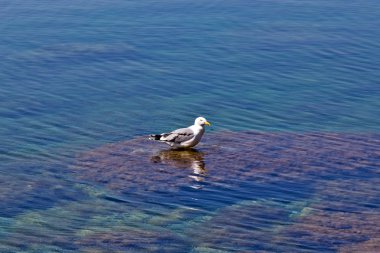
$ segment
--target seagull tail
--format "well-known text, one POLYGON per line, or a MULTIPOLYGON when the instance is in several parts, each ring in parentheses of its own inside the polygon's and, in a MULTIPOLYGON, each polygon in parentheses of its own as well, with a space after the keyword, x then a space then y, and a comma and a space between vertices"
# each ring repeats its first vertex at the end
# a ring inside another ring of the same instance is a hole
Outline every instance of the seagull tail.
POLYGON ((163 136, 160 134, 152 134, 151 136, 150 134, 149 140, 161 140, 159 139, 163 136))

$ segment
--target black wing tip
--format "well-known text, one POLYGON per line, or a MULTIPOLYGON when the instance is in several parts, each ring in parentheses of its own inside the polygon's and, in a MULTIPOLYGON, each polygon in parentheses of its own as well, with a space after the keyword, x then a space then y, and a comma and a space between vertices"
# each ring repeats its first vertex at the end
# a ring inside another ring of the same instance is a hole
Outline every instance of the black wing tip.
POLYGON ((151 134, 149 137, 150 140, 160 140, 160 139, 162 135, 158 134, 151 134))

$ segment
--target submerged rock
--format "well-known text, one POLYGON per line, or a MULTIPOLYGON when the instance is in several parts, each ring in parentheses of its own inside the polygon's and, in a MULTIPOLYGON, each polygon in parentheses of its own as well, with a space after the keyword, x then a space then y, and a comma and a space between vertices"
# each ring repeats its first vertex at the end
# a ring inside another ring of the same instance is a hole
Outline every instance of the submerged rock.
POLYGON ((80 240, 75 241, 76 245, 80 246, 81 250, 91 252, 97 251, 104 252, 187 252, 191 247, 179 236, 167 231, 142 230, 140 229, 129 229, 122 231, 113 231, 93 233, 80 240))
POLYGON ((79 155, 77 161, 71 168, 77 177, 86 180, 96 182, 116 191, 125 192, 136 191, 162 191, 166 192, 177 191, 180 187, 193 185, 197 181, 206 181, 210 183, 226 183, 233 184, 240 181, 269 182, 299 182, 312 183, 317 180, 333 178, 339 175, 353 175, 364 172, 375 174, 380 174, 376 169, 380 162, 380 137, 372 135, 317 133, 300 134, 290 133, 227 132, 211 134, 205 137, 203 143, 195 150, 167 150, 166 146, 151 142, 143 138, 139 138, 117 143, 106 145, 79 155))
POLYGON ((203 174, 207 172, 204 163, 204 153, 196 150, 184 150, 180 151, 170 150, 161 150, 155 143, 140 138, 124 142, 107 145, 80 155, 72 168, 73 173, 79 178, 96 182, 118 192, 131 192, 173 191, 178 190, 178 187, 191 185, 195 180, 193 178, 198 176, 200 181, 203 174))
POLYGON ((338 180, 325 183, 327 184, 317 186, 314 202, 308 207, 312 210, 308 215, 296 218, 293 225, 284 228, 281 232, 282 238, 286 238, 287 242, 298 244, 302 244, 302 242, 307 242, 310 248, 318 249, 324 247, 345 252, 377 252, 373 242, 378 241, 380 233, 380 194, 380 178, 370 178, 366 179, 338 180))
MULTIPOLYGON (((227 132, 208 134, 196 150, 167 150, 165 146, 139 138, 118 143, 111 144, 80 154, 71 169, 76 177, 107 188, 116 193, 143 196, 150 203, 186 204, 184 197, 188 195, 192 198, 212 202, 211 213, 207 213, 207 219, 195 218, 196 222, 181 225, 173 224, 165 220, 152 219, 154 224, 168 224, 179 231, 183 230, 199 251, 259 250, 264 251, 332 251, 341 250, 347 253, 349 248, 375 249, 374 243, 378 238, 380 223, 380 198, 378 194, 380 182, 380 136, 371 134, 306 133, 302 134, 288 133, 227 132), (260 199, 277 199, 277 201, 256 201, 260 199), (237 204, 243 199, 249 201, 244 204, 237 204)), ((100 235, 94 235, 94 241, 100 235)))
POLYGON ((220 209, 208 220, 200 224, 196 224, 188 230, 188 236, 194 239, 196 245, 216 250, 232 251, 236 250, 241 251, 262 250, 272 252, 378 252, 379 248, 380 222, 380 179, 345 180, 331 181, 323 185, 319 185, 315 192, 315 196, 307 202, 295 202, 285 206, 280 200, 274 201, 248 201, 220 209))
POLYGON ((206 248, 210 250, 209 252, 216 252, 220 251, 225 252, 255 252, 261 250, 267 250, 264 252, 291 252, 292 250, 285 244, 277 245, 272 243, 273 238, 281 228, 290 224, 289 216, 292 214, 293 209, 284 205, 283 203, 274 201, 243 201, 243 202, 220 209, 209 219, 201 224, 196 224, 187 231, 187 236, 193 239, 198 247, 206 248))
POLYGON ((96 198, 83 201, 69 202, 44 210, 31 210, 10 219, 0 219, 1 227, 6 226, 7 231, 0 230, 0 252, 105 252, 155 252, 159 251, 170 252, 179 252, 190 247, 188 241, 183 237, 166 228, 159 226, 159 224, 165 224, 179 218, 182 213, 181 209, 169 214, 166 220, 156 221, 157 214, 152 213, 152 210, 141 210, 133 209, 128 205, 117 203, 101 198, 96 198))
POLYGON ((61 200, 70 200, 79 199, 78 192, 68 186, 66 181, 61 180, 61 174, 64 169, 63 165, 53 164, 20 162, 7 164, 0 171, 0 217, 12 217, 29 210, 40 209, 45 209, 49 208, 61 200))

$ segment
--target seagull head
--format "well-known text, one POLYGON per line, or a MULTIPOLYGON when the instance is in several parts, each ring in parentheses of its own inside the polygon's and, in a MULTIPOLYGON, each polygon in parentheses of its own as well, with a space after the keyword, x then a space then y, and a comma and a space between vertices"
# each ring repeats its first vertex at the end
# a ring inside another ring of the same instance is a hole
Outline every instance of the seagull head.
POLYGON ((199 117, 195 119, 194 125, 205 126, 205 125, 210 126, 212 125, 203 117, 199 117))

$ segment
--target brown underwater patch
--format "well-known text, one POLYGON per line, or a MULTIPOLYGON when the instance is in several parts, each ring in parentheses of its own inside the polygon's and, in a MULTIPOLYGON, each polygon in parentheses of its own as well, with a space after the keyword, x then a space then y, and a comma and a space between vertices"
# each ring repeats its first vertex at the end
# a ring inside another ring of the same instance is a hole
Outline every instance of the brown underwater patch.
POLYGON ((308 207, 311 212, 307 215, 301 216, 296 219, 292 225, 284 227, 280 234, 282 239, 278 243, 285 241, 291 243, 301 245, 305 242, 317 249, 322 246, 344 252, 356 252, 349 249, 360 249, 360 252, 374 252, 373 241, 379 240, 380 230, 380 197, 378 193, 380 190, 380 178, 369 179, 360 179, 331 181, 317 186, 315 199, 308 207))
POLYGON ((190 231, 198 231, 193 234, 189 232, 190 236, 199 247, 224 250, 238 249, 243 251, 255 248, 262 250, 286 250, 301 249, 307 251, 329 250, 347 252, 376 252, 380 229, 380 136, 374 134, 310 133, 301 134, 289 133, 226 132, 207 135, 197 150, 176 151, 164 149, 167 147, 140 138, 103 146, 80 155, 72 169, 78 178, 97 183, 117 192, 151 191, 164 192, 175 192, 184 186, 190 186, 196 182, 207 181, 210 185, 224 183, 231 187, 242 182, 252 182, 265 184, 280 183, 284 182, 310 184, 313 190, 312 195, 298 215, 292 214, 292 210, 269 202, 259 202, 248 205, 229 206, 219 209, 215 215, 206 221, 192 227, 190 231))
POLYGON ((81 251, 88 252, 178 252, 178 250, 184 250, 185 243, 181 237, 167 231, 150 231, 138 229, 133 229, 129 229, 124 231, 108 231, 97 232, 75 241, 75 244, 80 247, 81 251))
MULTIPOLYGON (((322 177, 327 177, 337 175, 343 171, 353 171, 363 169, 372 169, 380 166, 380 138, 373 135, 366 135, 323 133, 298 134, 290 133, 225 132, 210 134, 204 138, 203 143, 195 150, 185 150, 181 151, 167 150, 167 146, 149 141, 144 138, 139 138, 117 143, 105 145, 96 149, 80 154, 76 162, 71 169, 79 178, 95 182, 117 191, 141 190, 146 191, 162 190, 167 191, 176 191, 179 187, 191 184, 194 180, 193 176, 205 177, 210 182, 216 182, 232 180, 253 180, 257 182, 290 181, 313 181, 322 177)), ((380 174, 379 170, 374 172, 380 174)))

